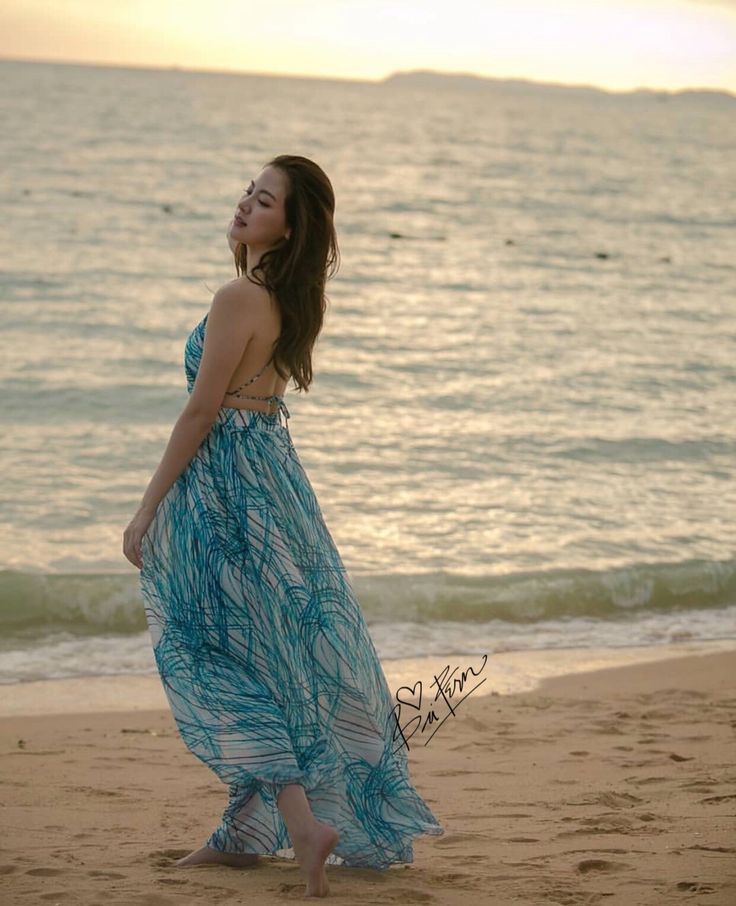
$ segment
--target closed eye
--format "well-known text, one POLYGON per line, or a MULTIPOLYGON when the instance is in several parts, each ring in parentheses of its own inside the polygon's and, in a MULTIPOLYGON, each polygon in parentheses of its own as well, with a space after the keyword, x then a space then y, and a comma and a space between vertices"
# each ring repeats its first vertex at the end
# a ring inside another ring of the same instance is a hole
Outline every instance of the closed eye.
MULTIPOLYGON (((263 206, 267 208, 271 206, 259 199, 259 203, 263 206)), ((250 195, 251 193, 250 189, 245 189, 243 190, 246 195, 250 195)))

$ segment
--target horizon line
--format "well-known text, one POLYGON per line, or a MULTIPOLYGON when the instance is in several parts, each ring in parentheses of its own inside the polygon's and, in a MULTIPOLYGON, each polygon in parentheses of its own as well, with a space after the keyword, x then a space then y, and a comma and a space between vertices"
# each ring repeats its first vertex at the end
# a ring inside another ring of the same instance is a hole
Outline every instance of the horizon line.
POLYGON ((667 94, 674 94, 691 91, 721 93, 736 98, 736 90, 717 86, 694 85, 677 88, 668 88, 641 85, 634 88, 616 89, 590 83, 572 83, 537 80, 522 76, 494 76, 456 70, 448 71, 434 69, 416 68, 405 70, 394 70, 379 78, 361 78, 345 76, 305 74, 228 69, 194 68, 177 64, 161 64, 145 63, 32 58, 0 55, 0 62, 36 63, 46 65, 86 66, 93 68, 106 68, 129 69, 158 72, 180 71, 185 73, 296 79, 304 80, 348 82, 378 85, 398 75, 411 75, 418 74, 442 77, 461 77, 492 82, 522 82, 533 85, 575 89, 587 89, 615 95, 629 94, 643 91, 667 94))

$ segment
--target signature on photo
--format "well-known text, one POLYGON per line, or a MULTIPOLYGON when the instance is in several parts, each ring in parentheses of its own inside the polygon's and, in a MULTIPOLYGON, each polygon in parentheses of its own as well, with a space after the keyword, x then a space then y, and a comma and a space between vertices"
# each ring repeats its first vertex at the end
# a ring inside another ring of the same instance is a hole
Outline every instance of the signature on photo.
POLYGON ((478 677, 486 666, 488 655, 484 654, 479 668, 467 667, 456 676, 459 668, 455 667, 450 673, 450 665, 445 666, 441 672, 434 676, 429 688, 436 687, 434 698, 429 704, 425 715, 422 711, 423 697, 423 684, 419 680, 412 686, 401 686, 396 693, 397 703, 390 715, 395 724, 393 739, 401 738, 401 742, 395 751, 403 744, 409 749, 408 741, 418 731, 423 734, 428 727, 435 726, 424 743, 425 747, 440 727, 450 716, 454 716, 459 705, 476 689, 486 681, 485 677, 467 689, 468 678, 472 673, 471 684, 478 677), (406 716, 402 714, 403 709, 408 711, 409 719, 402 723, 406 716), (435 705, 440 702, 435 711, 435 705))

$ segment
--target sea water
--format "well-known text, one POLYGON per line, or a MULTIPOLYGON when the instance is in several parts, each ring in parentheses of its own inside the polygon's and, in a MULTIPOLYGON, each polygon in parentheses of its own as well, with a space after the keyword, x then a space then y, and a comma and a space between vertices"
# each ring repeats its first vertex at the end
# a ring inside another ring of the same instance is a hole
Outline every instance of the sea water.
MULTIPOLYGON (((354 586, 387 673, 407 678, 417 670, 545 651, 557 670, 621 651, 736 645, 736 196, 732 150, 736 142, 736 98, 723 95, 614 94, 491 83, 477 88, 396 79, 378 83, 0 61, 0 99, 3 107, 2 266, 2 521, 0 525, 0 684, 52 678, 156 674, 135 568, 122 555, 122 538, 186 401, 183 340, 207 311, 216 288, 236 276, 225 233, 242 189, 276 153, 306 154, 324 167, 335 187, 341 262, 314 357, 315 379, 307 395, 287 390, 291 434, 354 586)), ((519 665, 506 687, 522 688, 535 671, 519 665)))

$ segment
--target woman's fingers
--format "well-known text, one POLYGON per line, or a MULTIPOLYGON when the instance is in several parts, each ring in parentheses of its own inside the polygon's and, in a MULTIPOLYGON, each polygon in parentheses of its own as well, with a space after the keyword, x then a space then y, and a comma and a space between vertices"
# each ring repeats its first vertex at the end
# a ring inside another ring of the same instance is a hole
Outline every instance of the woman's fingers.
POLYGON ((138 568, 142 570, 142 552, 141 539, 138 538, 127 528, 124 533, 123 552, 125 557, 134 565, 138 568))

